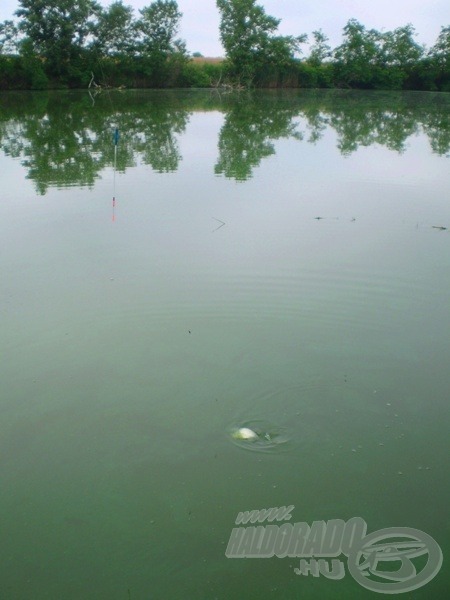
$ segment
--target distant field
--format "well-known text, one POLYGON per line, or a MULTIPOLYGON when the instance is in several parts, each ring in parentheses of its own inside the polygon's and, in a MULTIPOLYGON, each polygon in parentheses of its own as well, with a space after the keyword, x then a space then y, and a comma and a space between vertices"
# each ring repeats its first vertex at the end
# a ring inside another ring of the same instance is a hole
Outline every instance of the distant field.
POLYGON ((192 61, 199 64, 218 64, 222 62, 223 62, 224 58, 220 57, 192 57, 192 61))

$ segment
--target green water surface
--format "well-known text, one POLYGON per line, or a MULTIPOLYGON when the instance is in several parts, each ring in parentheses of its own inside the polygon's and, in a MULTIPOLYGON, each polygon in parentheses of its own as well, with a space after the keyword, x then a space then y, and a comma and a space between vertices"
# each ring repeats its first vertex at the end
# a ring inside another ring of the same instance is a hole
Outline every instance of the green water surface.
POLYGON ((449 457, 450 371, 450 94, 334 91, 267 92, 226 94, 215 91, 102 92, 74 92, 0 94, 0 598, 7 600, 222 600, 361 599, 381 597, 358 584, 348 573, 339 581, 295 575, 299 558, 231 559, 224 554, 239 511, 294 505, 292 523, 363 517, 370 532, 390 527, 411 527, 434 537, 445 557, 440 572, 425 586, 400 597, 446 599, 450 585, 449 457), (281 444, 235 443, 230 431, 259 424, 283 435, 281 444), (116 127, 121 135, 116 148, 112 139, 116 127))

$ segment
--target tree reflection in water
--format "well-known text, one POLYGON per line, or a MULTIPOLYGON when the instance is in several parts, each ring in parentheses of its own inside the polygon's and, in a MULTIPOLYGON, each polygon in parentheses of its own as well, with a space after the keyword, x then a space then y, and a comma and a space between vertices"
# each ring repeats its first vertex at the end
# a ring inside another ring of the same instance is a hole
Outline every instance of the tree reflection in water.
POLYGON ((4 154, 21 160, 39 194, 45 194, 49 187, 63 187, 74 185, 91 187, 104 169, 113 165, 114 155, 112 133, 116 127, 122 132, 116 170, 124 172, 139 161, 161 174, 176 171, 182 159, 179 144, 192 114, 197 111, 219 111, 225 116, 218 138, 218 158, 213 168, 215 174, 241 181, 249 179, 264 159, 276 153, 276 140, 288 139, 317 144, 328 129, 334 130, 337 137, 337 148, 344 156, 356 152, 359 147, 378 144, 398 153, 404 152, 410 137, 420 132, 427 136, 433 152, 443 156, 450 152, 450 98, 449 94, 404 92, 370 92, 335 90, 260 91, 220 95, 211 91, 175 91, 103 92, 92 101, 87 92, 7 93, 0 95, 0 147, 4 154))

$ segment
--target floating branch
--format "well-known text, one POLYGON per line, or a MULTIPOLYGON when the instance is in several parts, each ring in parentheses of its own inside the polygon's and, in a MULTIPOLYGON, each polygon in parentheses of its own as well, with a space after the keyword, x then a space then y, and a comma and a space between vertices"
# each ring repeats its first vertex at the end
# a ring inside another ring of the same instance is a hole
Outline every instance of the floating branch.
POLYGON ((220 220, 213 217, 211 217, 215 220, 221 224, 217 227, 217 228, 213 230, 213 232, 216 231, 225 225, 226 223, 220 220))

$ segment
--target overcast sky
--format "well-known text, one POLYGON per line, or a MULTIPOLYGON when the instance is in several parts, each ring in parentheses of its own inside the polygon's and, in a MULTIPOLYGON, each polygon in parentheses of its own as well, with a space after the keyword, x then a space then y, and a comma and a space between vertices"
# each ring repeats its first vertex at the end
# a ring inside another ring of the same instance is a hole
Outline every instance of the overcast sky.
MULTIPOLYGON (((333 48, 341 42, 342 30, 347 21, 354 17, 369 29, 388 30, 410 23, 415 27, 417 34, 417 41, 431 47, 434 43, 442 26, 450 25, 450 0, 260 0, 258 4, 263 5, 267 13, 282 20, 279 31, 283 34, 296 35, 322 29, 330 39, 330 44, 333 48)), ((183 14, 182 25, 179 36, 187 42, 187 47, 190 52, 198 51, 207 56, 219 56, 224 54, 219 39, 219 16, 216 6, 215 0, 178 0, 178 6, 183 14)), ((19 4, 17 0, 0 0, 0 22, 6 19, 11 19, 19 4)), ((150 4, 152 0, 124 0, 125 4, 132 6, 136 10, 150 4)), ((98 0, 105 6, 111 3, 107 0, 98 0)))

